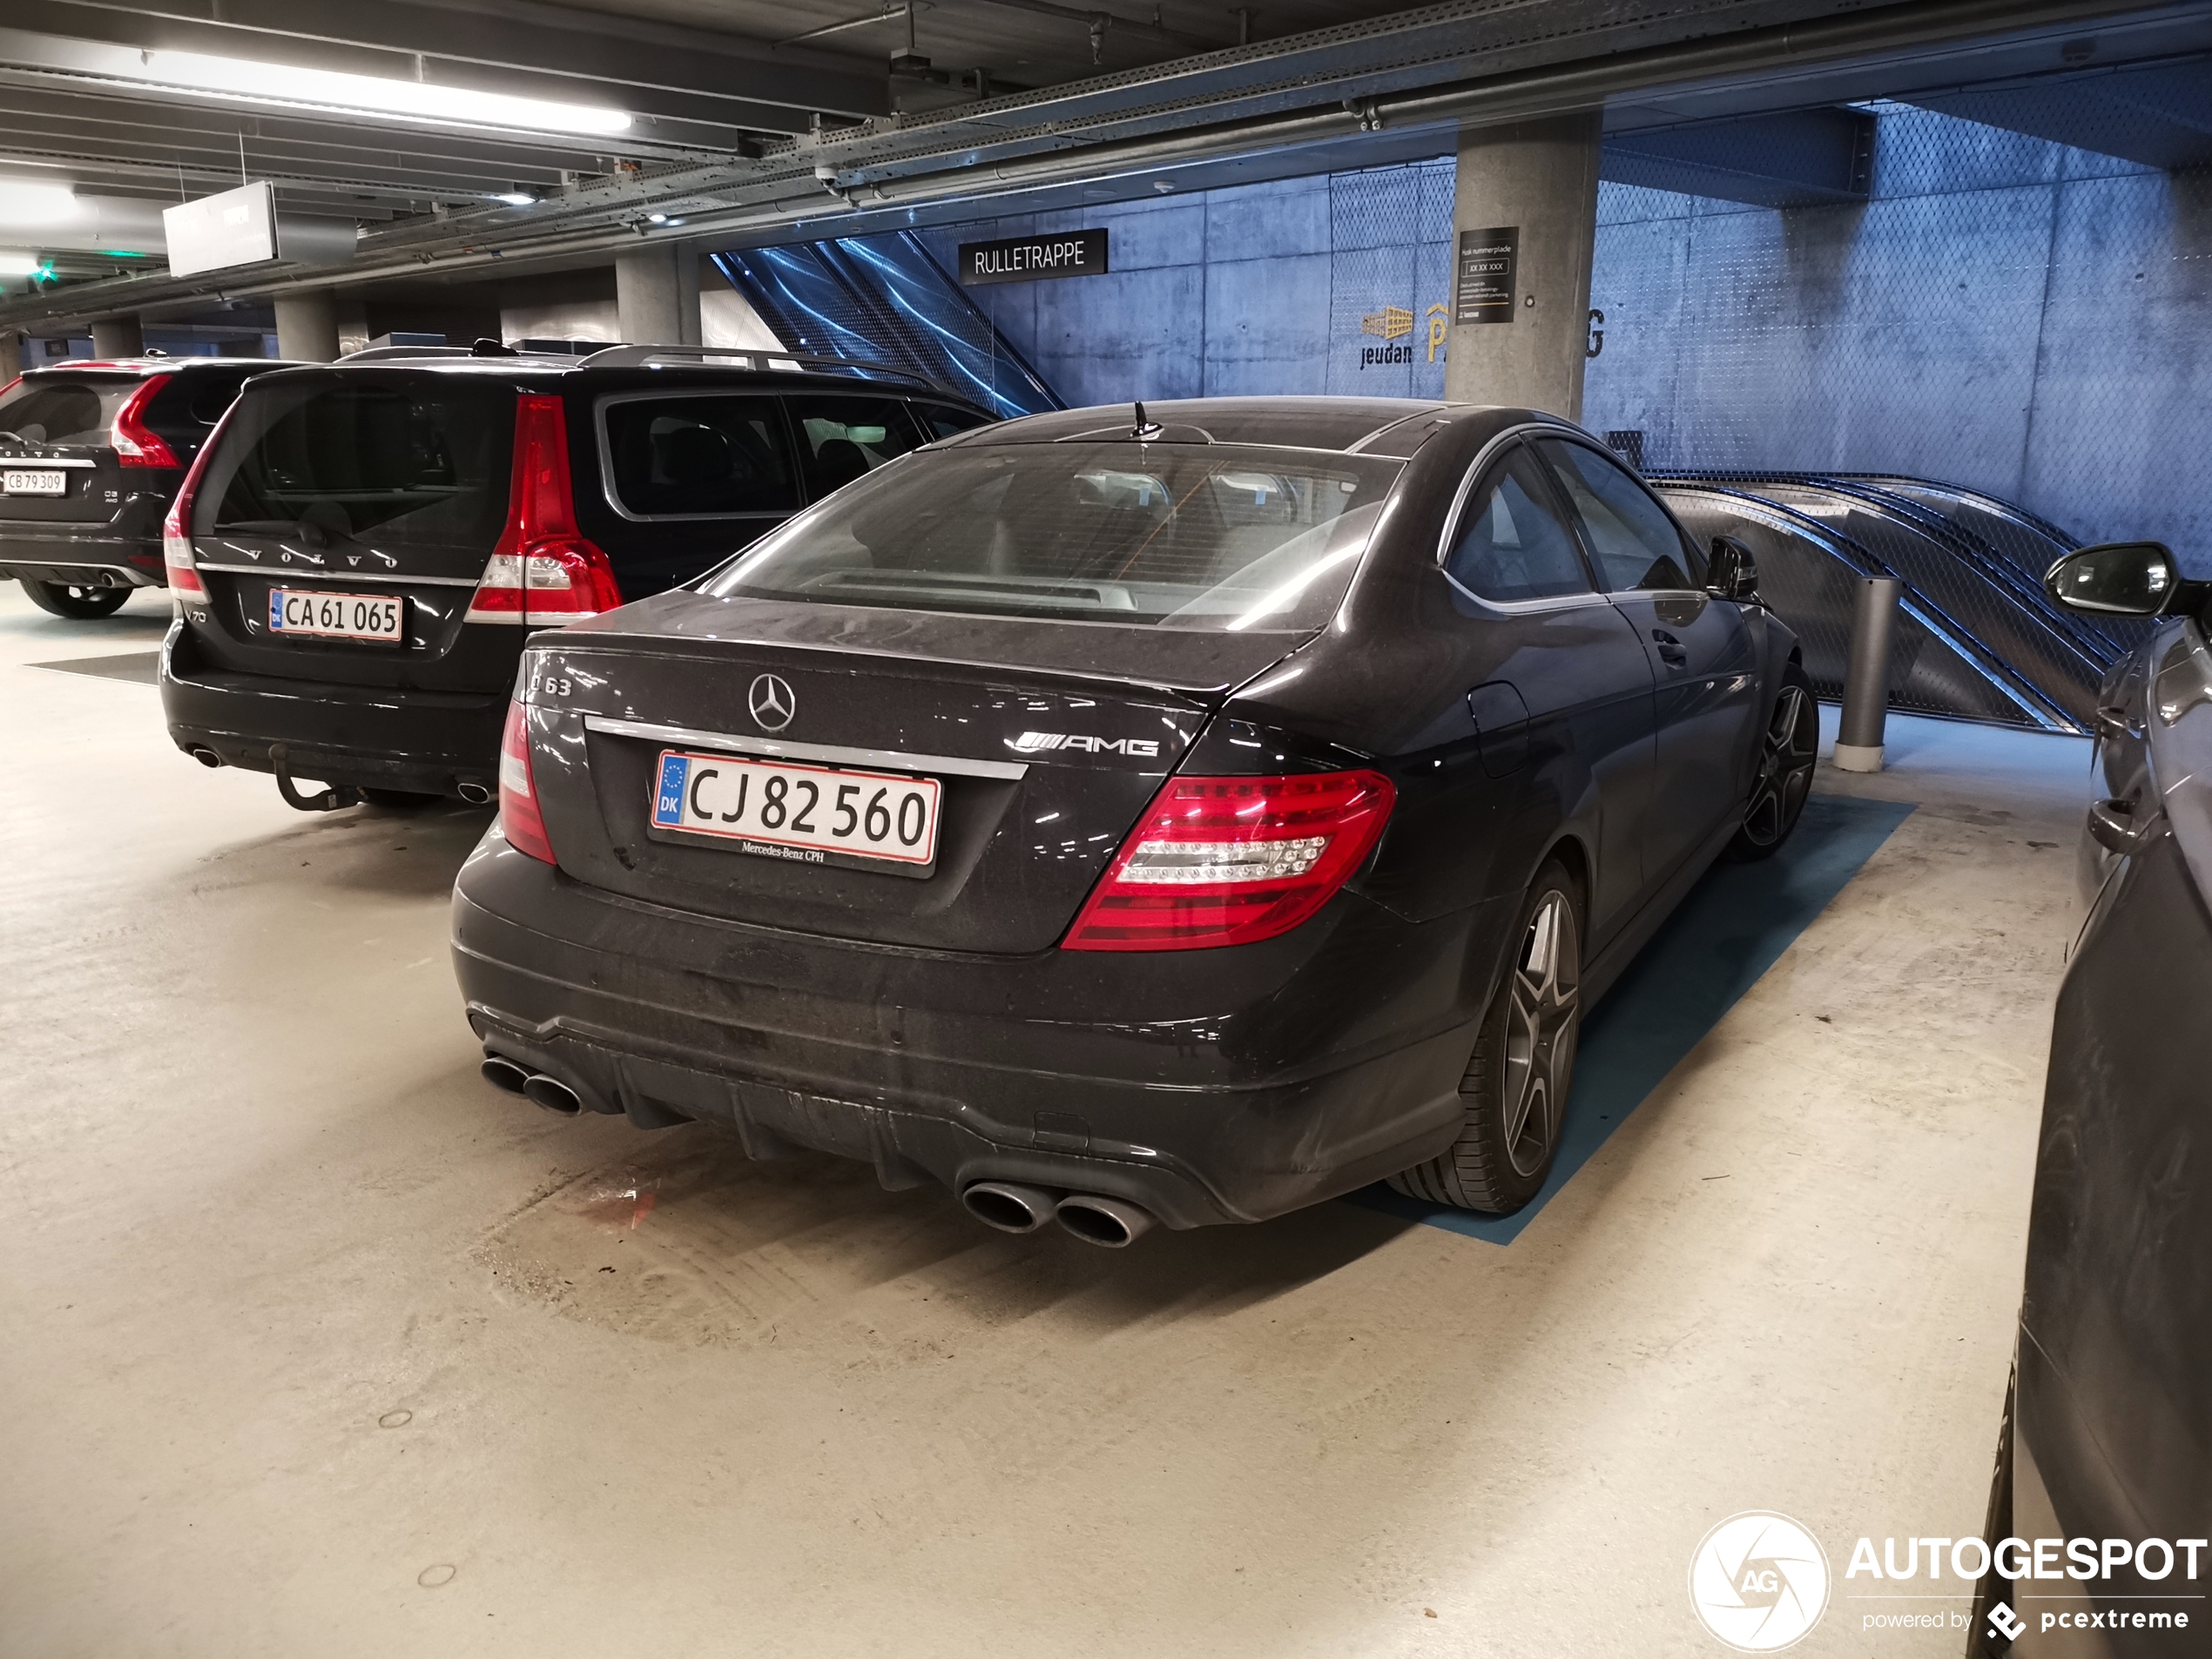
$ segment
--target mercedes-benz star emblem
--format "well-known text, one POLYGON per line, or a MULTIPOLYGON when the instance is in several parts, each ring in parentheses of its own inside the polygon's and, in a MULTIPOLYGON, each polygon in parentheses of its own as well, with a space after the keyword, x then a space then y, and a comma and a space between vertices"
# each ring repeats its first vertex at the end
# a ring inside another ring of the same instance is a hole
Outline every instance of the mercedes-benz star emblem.
POLYGON ((779 732, 789 725, 795 714, 795 697, 786 683, 775 674, 765 673, 755 678, 749 690, 748 706, 752 718, 764 731, 779 732))

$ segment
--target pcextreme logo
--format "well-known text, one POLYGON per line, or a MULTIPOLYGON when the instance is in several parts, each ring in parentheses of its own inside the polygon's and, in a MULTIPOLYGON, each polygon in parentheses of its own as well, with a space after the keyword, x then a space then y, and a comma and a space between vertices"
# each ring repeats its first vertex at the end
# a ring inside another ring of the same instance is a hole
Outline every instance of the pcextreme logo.
POLYGON ((1793 1646, 1814 1629, 1828 1607, 1831 1572, 1824 1552, 1809 1532, 1792 1519, 1772 1512, 1753 1511, 1732 1515, 1710 1530, 1693 1554, 1689 1583, 1692 1608, 1707 1630, 1725 1645, 1742 1653, 1773 1653, 1793 1646))

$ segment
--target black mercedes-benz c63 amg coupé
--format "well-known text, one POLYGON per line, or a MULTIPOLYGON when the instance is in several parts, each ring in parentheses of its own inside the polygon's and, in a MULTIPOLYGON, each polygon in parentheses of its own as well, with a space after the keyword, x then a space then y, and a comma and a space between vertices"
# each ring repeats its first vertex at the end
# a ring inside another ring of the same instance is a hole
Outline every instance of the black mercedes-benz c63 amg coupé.
POLYGON ((557 1110, 622 1112, 644 1127, 718 1119, 761 1157, 801 1145, 869 1160, 891 1188, 940 1179, 981 1219, 1018 1232, 1053 1219, 1092 1241, 1277 1215, 1386 1177, 1431 1200, 1506 1211, 1536 1193, 1557 1146, 1580 1017, 1716 855, 1770 853, 1793 829, 1812 773, 1817 724, 1793 636, 1757 602, 1748 554, 1727 541, 1701 550, 1638 480, 1578 428, 1527 410, 1349 399, 1230 399, 1054 413, 969 432, 891 462, 697 583, 530 641, 507 722, 497 823, 461 872, 452 912, 457 970, 490 1078, 557 1110))

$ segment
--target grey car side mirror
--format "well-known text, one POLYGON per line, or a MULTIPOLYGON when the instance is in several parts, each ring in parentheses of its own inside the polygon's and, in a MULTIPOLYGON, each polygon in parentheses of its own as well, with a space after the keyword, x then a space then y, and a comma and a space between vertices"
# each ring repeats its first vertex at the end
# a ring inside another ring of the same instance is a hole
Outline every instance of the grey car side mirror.
POLYGON ((2150 617, 2168 615, 2194 591, 2201 591, 2202 584, 2183 582, 2168 548, 2155 541, 2099 544, 2083 548, 2059 558, 2046 573, 2045 586, 2052 598, 2067 608, 2085 613, 2150 617))
POLYGON ((1707 579, 1707 591, 1718 597, 1743 603, 1757 598, 1757 572, 1755 556, 1744 543, 1726 536, 1715 537, 1711 545, 1707 579))

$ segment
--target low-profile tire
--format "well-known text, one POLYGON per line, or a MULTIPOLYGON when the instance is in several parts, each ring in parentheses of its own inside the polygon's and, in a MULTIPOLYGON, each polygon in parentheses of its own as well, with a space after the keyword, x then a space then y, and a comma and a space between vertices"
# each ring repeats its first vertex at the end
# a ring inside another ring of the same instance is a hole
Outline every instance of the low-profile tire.
POLYGON ((34 604, 51 615, 73 619, 98 619, 115 614, 128 600, 132 590, 130 587, 110 587, 51 583, 28 577, 21 578, 21 586, 34 604))
POLYGON ((2011 1645, 1995 1635, 1989 1621, 2000 1602, 2010 1606, 2013 1599, 2009 1583, 1995 1569, 1993 1554, 2000 1541, 2015 1534, 2014 1494, 2014 1447, 2016 1437, 2017 1363, 2007 1380, 1982 1538, 1993 1554, 1992 1565, 1977 1585, 1970 1620, 1970 1634, 1966 1659, 2000 1659, 2011 1645))
POLYGON ((406 791, 379 787, 361 786, 358 792, 367 804, 388 811, 398 812, 419 811, 441 803, 446 798, 436 793, 406 791))
POLYGON ((1389 1178, 1391 1187, 1414 1198, 1468 1210, 1503 1215, 1522 1208, 1541 1191, 1556 1156, 1572 1076, 1581 1016, 1579 988, 1584 912, 1580 887, 1562 864, 1554 860, 1541 868, 1520 911, 1511 964, 1481 1021, 1474 1049, 1459 1088, 1464 1115, 1459 1136, 1441 1156, 1389 1178))
POLYGON ((1770 857, 1786 843, 1800 820, 1813 776, 1818 745, 1818 715, 1811 683, 1799 664, 1786 664, 1780 687, 1759 738, 1759 752, 1742 824, 1724 853, 1734 861, 1752 861, 1770 857))

